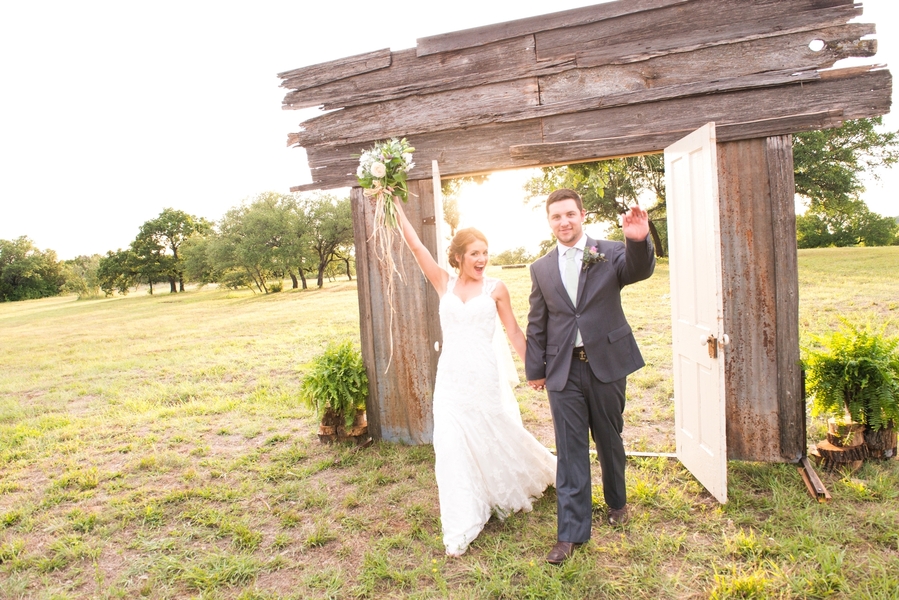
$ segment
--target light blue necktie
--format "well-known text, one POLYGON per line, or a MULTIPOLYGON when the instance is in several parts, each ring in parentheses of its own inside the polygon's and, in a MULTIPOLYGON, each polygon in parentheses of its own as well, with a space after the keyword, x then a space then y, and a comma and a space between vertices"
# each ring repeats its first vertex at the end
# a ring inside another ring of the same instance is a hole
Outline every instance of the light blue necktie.
MULTIPOLYGON (((564 284, 573 304, 576 306, 577 302, 578 282, 579 274, 577 262, 577 248, 571 247, 565 253, 564 284)), ((582 346, 582 341, 580 331, 578 329, 575 342, 575 346, 582 346)))

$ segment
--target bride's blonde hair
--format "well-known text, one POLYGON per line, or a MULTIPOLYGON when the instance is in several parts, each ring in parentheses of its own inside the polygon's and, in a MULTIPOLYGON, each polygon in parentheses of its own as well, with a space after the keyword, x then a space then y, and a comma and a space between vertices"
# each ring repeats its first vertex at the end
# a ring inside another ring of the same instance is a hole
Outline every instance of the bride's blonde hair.
POLYGON ((461 264, 457 257, 464 255, 468 245, 478 240, 488 244, 487 240, 483 233, 474 228, 465 228, 458 231, 453 238, 447 251, 449 264, 454 268, 459 269, 461 264))

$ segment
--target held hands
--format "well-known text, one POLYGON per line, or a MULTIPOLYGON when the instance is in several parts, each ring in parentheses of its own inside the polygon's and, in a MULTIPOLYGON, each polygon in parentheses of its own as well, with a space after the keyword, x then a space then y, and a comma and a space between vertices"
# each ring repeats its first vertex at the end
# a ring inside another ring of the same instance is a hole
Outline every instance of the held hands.
POLYGON ((541 391, 545 389, 545 377, 544 379, 534 380, 529 380, 528 383, 529 387, 536 391, 541 391))
POLYGON ((628 240, 635 241, 644 241, 649 233, 649 222, 647 212, 638 206, 633 206, 630 211, 622 215, 621 220, 621 224, 624 235, 628 240))

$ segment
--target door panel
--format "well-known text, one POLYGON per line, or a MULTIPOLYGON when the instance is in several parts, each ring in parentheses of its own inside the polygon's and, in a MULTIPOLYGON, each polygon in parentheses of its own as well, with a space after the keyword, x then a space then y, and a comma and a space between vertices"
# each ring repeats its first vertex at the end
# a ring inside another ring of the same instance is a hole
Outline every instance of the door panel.
POLYGON ((720 503, 727 502, 727 488, 724 371, 723 349, 726 337, 722 331, 723 308, 716 149, 714 124, 710 123, 665 149, 665 166, 669 228, 676 442, 678 458, 720 503))

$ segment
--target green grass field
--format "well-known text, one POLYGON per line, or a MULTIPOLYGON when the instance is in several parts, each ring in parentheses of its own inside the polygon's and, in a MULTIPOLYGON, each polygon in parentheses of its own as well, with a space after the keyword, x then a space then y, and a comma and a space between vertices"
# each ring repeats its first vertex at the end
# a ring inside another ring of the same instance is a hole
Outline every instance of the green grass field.
MULTIPOLYGON (((899 460, 868 464, 854 474, 819 473, 834 499, 821 505, 809 497, 793 465, 730 462, 728 504, 720 507, 676 461, 663 458, 632 458, 627 473, 633 519, 624 531, 610 530, 597 515, 592 542, 561 568, 548 566, 543 560, 555 537, 555 495, 550 489, 533 512, 490 523, 461 560, 443 556, 431 448, 380 444, 364 449, 318 444, 316 418, 296 400, 304 366, 330 339, 359 339, 356 282, 336 281, 321 289, 268 295, 213 290, 84 301, 66 297, 0 305, 0 598, 601 598, 823 598, 896 599, 899 588, 899 460)), ((899 247, 800 251, 800 320, 802 345, 837 325, 841 316, 884 323, 895 334, 899 312, 899 247)), ((673 421, 667 264, 662 262, 651 280, 625 290, 626 308, 648 364, 630 380, 625 435, 630 450, 673 451, 673 421)), ((517 389, 526 425, 547 445, 554 443, 544 396, 522 386, 517 389)), ((526 269, 492 269, 510 288, 519 320, 524 324, 529 283, 526 269)), ((821 437, 820 419, 810 421, 810 443, 821 437)))

